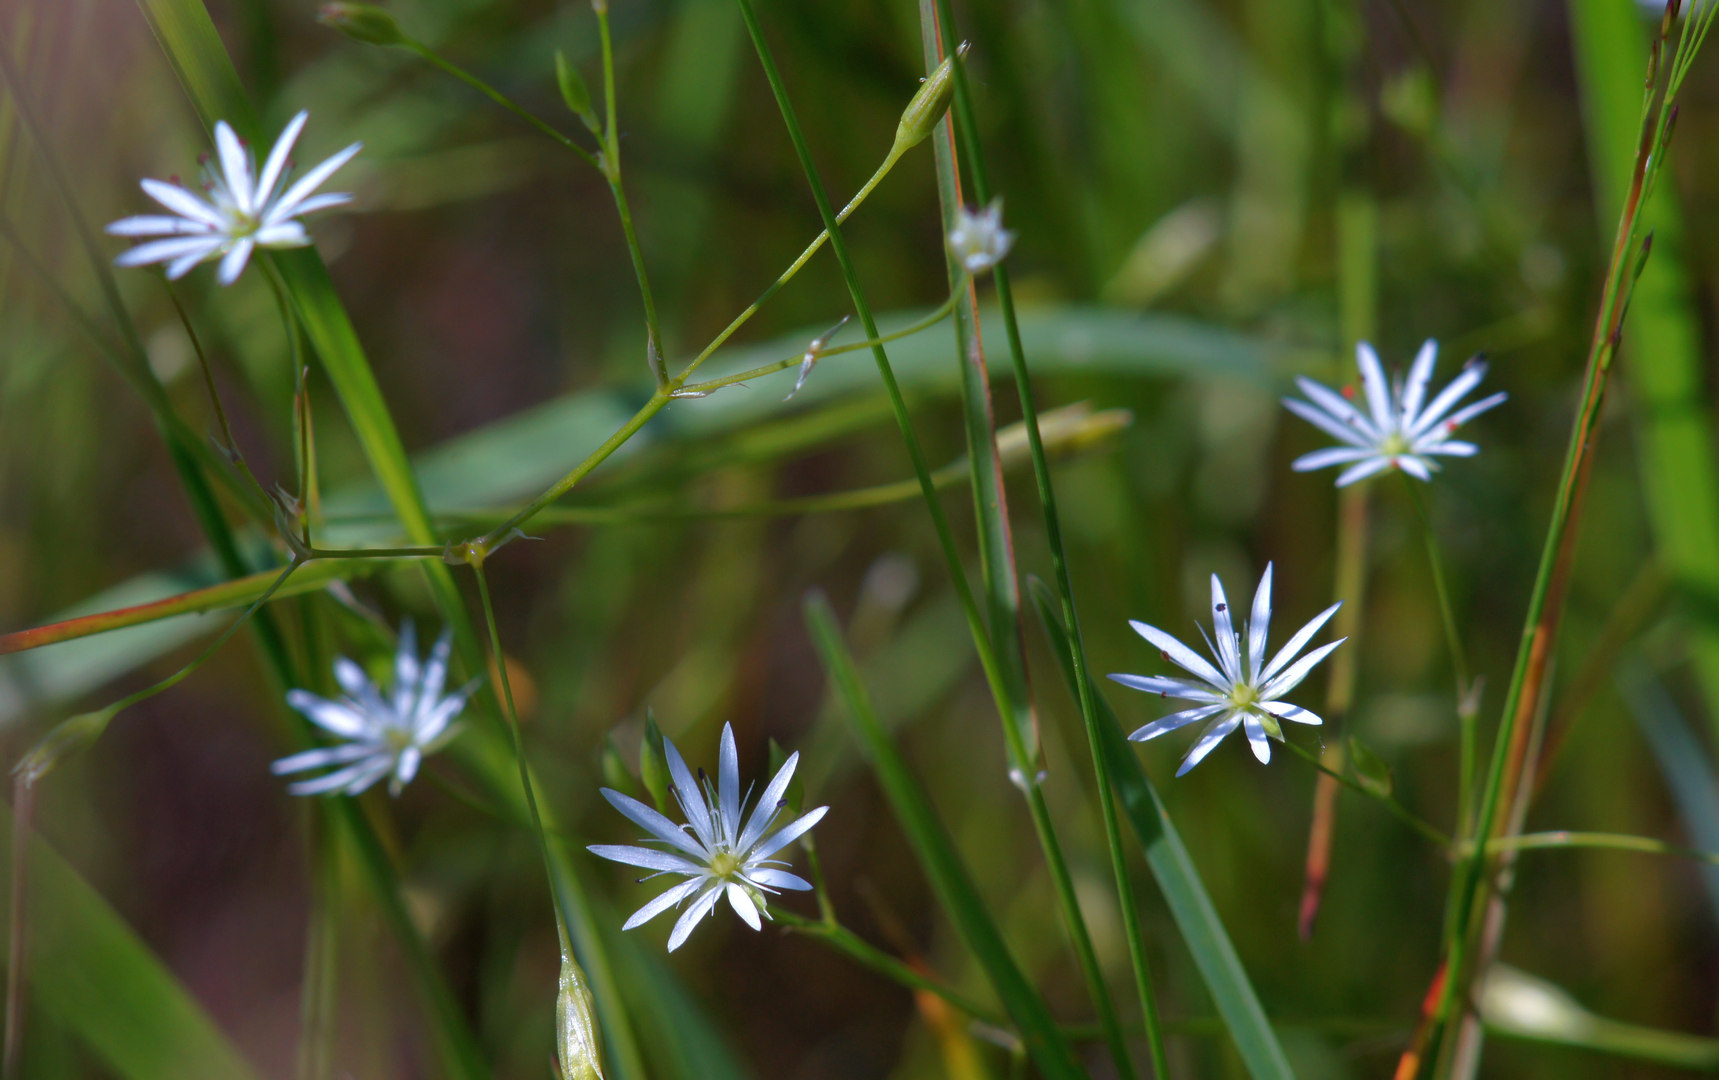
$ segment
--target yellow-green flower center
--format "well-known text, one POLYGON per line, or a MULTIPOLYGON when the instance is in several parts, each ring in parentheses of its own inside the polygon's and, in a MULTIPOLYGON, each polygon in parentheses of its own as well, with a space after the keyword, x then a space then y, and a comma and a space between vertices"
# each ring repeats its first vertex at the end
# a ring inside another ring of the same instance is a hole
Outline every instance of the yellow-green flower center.
POLYGON ((1248 710, 1260 700, 1259 692, 1252 686, 1247 684, 1233 686, 1228 695, 1229 701, 1234 708, 1248 710))
POLYGON ((732 853, 727 851, 721 851, 710 860, 710 870, 713 876, 720 878, 727 878, 734 874, 741 866, 740 860, 732 853))
POLYGON ((398 754, 412 744, 412 734, 403 728, 393 727, 387 727, 383 735, 384 741, 392 753, 398 754))
POLYGON ((1412 446, 1403 434, 1399 432, 1392 432, 1380 443, 1380 451, 1383 455, 1392 456, 1407 454, 1412 450, 1412 446))

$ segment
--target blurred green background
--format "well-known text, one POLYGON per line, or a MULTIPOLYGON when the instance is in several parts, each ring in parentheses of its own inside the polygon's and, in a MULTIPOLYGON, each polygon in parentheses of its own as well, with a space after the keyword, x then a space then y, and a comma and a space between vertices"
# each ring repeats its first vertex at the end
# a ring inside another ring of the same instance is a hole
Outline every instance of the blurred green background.
MULTIPOLYGON (((1606 136, 1607 108, 1632 119, 1652 16, 1627 1, 973 0, 958 6, 985 147, 1019 241, 1011 260, 1043 408, 1074 402, 1131 410, 1132 426, 1055 467, 1088 649, 1097 672, 1164 670, 1127 618, 1190 634, 1214 569, 1238 596, 1275 559, 1279 638, 1330 602, 1336 502, 1330 473, 1292 474, 1287 463, 1324 439, 1278 406, 1293 374, 1347 382, 1357 334, 1400 369, 1427 336, 1443 342, 1441 379, 1483 349, 1510 401, 1471 429, 1483 449, 1426 490, 1492 730, 1565 446, 1627 153, 1606 136)), ((804 751, 808 798, 834 807, 815 835, 836 908, 861 935, 975 990, 983 981, 938 911, 827 693, 798 612, 807 589, 830 593, 878 696, 1024 965, 1063 1019, 1091 1018, 924 508, 913 501, 839 513, 728 517, 694 513, 903 480, 911 473, 866 359, 830 357, 790 405, 791 373, 673 406, 568 505, 649 505, 648 521, 539 527, 489 568, 534 758, 590 888, 619 913, 654 894, 579 847, 633 836, 597 796, 604 735, 634 759, 646 708, 694 762, 714 763, 717 731, 734 724, 746 776, 765 771, 767 739, 804 751)), ((308 107, 302 164, 360 138, 366 149, 332 184, 358 201, 311 226, 437 509, 517 506, 609 433, 648 393, 638 298, 602 178, 515 120, 405 53, 360 46, 318 25, 300 0, 217 0, 209 8, 269 131, 308 107)), ((141 12, 117 0, 0 3, 0 35, 45 120, 66 188, 0 99, 0 627, 14 630, 216 580, 149 414, 65 303, 113 330, 64 200, 96 224, 143 210, 137 177, 189 174, 207 139, 141 12)), ((1656 212, 1662 233, 1630 327, 1591 488, 1551 709, 1570 732, 1527 826, 1630 832, 1713 848, 1712 691, 1701 661, 1716 616, 1701 518, 1714 468, 1705 430, 1719 291, 1719 76, 1697 64, 1656 212), (1632 587, 1648 614, 1617 616, 1632 587)), ((316 821, 266 770, 288 747, 286 713, 247 634, 186 683, 129 711, 39 791, 38 829, 197 1001, 255 1076, 295 1076, 316 821)), ((1183 738, 1140 748, 1302 1077, 1382 1076, 1393 1066, 1435 967, 1447 874, 1440 855, 1368 802, 1343 795, 1326 907, 1311 943, 1294 930, 1315 774, 1287 752, 1263 769, 1235 744, 1175 781, 1183 738)), ((673 361, 690 357, 802 249, 819 220, 734 7, 720 0, 613 3, 628 182, 673 361)), ((455 997, 498 1077, 544 1076, 551 1039, 556 942, 531 836, 482 802, 456 768, 436 761, 400 800, 363 796, 455 997)), ((757 1077, 1005 1076, 1006 1056, 930 1007, 806 939, 719 916, 664 962, 665 922, 629 934, 757 1077)), ((1603 851, 1524 854, 1501 959, 1562 986, 1595 1013, 1657 1028, 1711 1034, 1719 985, 1719 881, 1690 863, 1603 851)), ((1391 764, 1402 799, 1445 828, 1454 814, 1456 737, 1449 666, 1413 507, 1391 477, 1376 485, 1353 731, 1391 764)), ((912 2, 766 2, 760 10, 826 181, 841 200, 871 174, 923 69, 912 2)), ((434 1076, 441 1070, 395 939, 350 865, 336 861, 322 895, 337 928, 337 1076, 434 1076)), ((293 363, 263 274, 221 290, 206 267, 178 285, 252 469, 291 488, 293 363)), ((50 926, 80 886, 42 874, 24 1076, 185 1075, 166 1020, 116 1035, 105 998, 159 1000, 123 983, 81 988, 50 926)), ((571 133, 552 75, 558 48, 597 82, 595 23, 583 3, 394 3, 406 29, 571 133)), ((171 673, 224 621, 210 615, 0 659, 0 741, 15 760, 54 722, 171 673)), ((1078 717, 1036 625, 1026 633, 1055 810, 1113 987, 1130 981, 1078 717)), ((903 316, 946 295, 931 155, 908 157, 846 229, 873 306, 903 316)), ((330 649, 367 657, 389 648, 377 622, 435 621, 419 571, 405 567, 274 606, 302 663, 325 680, 330 649)), ((1178 1076, 1241 1075, 1149 877, 1136 868, 1178 1076)), ((118 277, 155 372, 194 431, 214 424, 192 348, 158 276, 118 277)), ((963 454, 952 332, 943 324, 894 349, 934 466, 963 454)), ((792 355, 849 308, 835 260, 823 254, 744 331, 757 362, 792 355)), ((327 512, 358 538, 384 508, 326 380, 310 375, 327 512)), ((1657 1064, 1491 1038, 1483 1076, 1678 1076, 1657 1064)), ((1049 576, 1029 477, 1010 475, 1021 570, 1049 576)), ((1129 729, 1160 715, 1160 702, 1105 685, 1129 729)), ((972 500, 957 486, 944 498, 970 553, 972 500)), ((1012 389, 998 387, 999 422, 1018 418, 1012 389)), ((1298 695, 1317 709, 1323 674, 1298 695)))

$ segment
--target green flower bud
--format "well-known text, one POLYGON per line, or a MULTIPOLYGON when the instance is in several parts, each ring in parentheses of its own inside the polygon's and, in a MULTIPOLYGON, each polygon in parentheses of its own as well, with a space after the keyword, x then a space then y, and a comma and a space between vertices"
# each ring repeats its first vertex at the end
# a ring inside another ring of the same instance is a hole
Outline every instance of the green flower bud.
POLYGON ((647 712, 645 731, 640 751, 640 777, 659 811, 666 812, 670 779, 666 758, 663 748, 663 736, 654 719, 654 713, 647 712))
POLYGON ((362 43, 387 46, 403 44, 408 40, 394 17, 383 9, 369 4, 345 2, 333 2, 322 5, 316 18, 319 22, 362 43))
POLYGON ((555 55, 556 75, 559 89, 565 104, 593 133, 599 131, 599 121, 593 109, 590 91, 576 67, 569 62, 562 51, 556 50, 555 55))
POLYGON ((564 1080, 603 1080, 597 1023, 595 1018, 592 995, 586 984, 584 976, 570 950, 563 947, 556 1012, 557 1022, 557 1051, 561 1074, 564 1080))
POLYGON ((905 109, 899 122, 892 154, 904 152, 928 137, 949 107, 954 87, 954 61, 965 54, 967 46, 963 44, 952 57, 945 57, 924 81, 905 109))

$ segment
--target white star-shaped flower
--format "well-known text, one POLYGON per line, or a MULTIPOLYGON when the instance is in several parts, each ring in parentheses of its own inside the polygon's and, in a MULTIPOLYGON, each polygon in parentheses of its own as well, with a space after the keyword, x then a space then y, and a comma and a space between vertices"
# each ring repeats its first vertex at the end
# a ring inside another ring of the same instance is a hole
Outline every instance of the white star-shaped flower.
POLYGON ((1347 444, 1305 454, 1292 462, 1294 470, 1307 471, 1340 464, 1349 466, 1336 478, 1339 488, 1392 467, 1425 482, 1440 467, 1437 456, 1473 456, 1480 450, 1475 444, 1450 438, 1459 426, 1508 399, 1501 391, 1451 413, 1457 403, 1480 383, 1488 366, 1478 358, 1469 361, 1459 375, 1428 403, 1426 395, 1437 357, 1437 343, 1429 339, 1421 348, 1404 382, 1389 383, 1374 349, 1366 341, 1357 344, 1357 361, 1369 411, 1365 414, 1342 395, 1304 376, 1295 381, 1309 401, 1285 398, 1286 408, 1347 444))
POLYGON ((229 286, 239 277, 255 248, 289 248, 309 245, 312 241, 297 217, 351 201, 350 193, 312 193, 362 148, 358 142, 331 156, 288 187, 289 154, 309 115, 302 110, 291 120, 274 145, 259 174, 253 156, 223 119, 214 128, 220 169, 203 166, 203 198, 176 181, 141 180, 143 190, 173 214, 127 217, 106 226, 109 235, 155 239, 137 245, 114 260, 117 266, 130 267, 166 262, 168 279, 176 280, 198 264, 219 257, 218 281, 229 286))
POLYGON ((358 794, 388 775, 390 792, 395 795, 414 778, 424 756, 439 749, 478 681, 474 681, 451 695, 443 695, 452 640, 451 631, 443 632, 426 663, 420 664, 414 629, 409 621, 401 630, 391 697, 385 698, 359 665, 343 656, 334 663, 335 678, 347 696, 333 701, 298 688, 288 691, 286 702, 321 728, 347 742, 295 754, 273 762, 272 771, 278 775, 336 766, 324 775, 290 784, 288 790, 297 796, 331 793, 358 794))
POLYGON ((747 813, 740 785, 736 746, 730 725, 725 724, 721 738, 718 782, 713 787, 701 772, 702 788, 670 740, 662 740, 675 794, 689 824, 678 826, 656 810, 615 790, 604 788, 601 793, 619 812, 673 850, 625 845, 593 845, 588 850, 612 861, 687 878, 638 909, 623 926, 624 931, 640 926, 670 908, 691 901, 672 930, 667 950, 676 950, 724 896, 741 919, 754 930, 761 930, 760 916, 770 918, 764 895, 784 889, 806 891, 813 886, 783 868, 789 863, 771 858, 822 820, 828 807, 815 808, 775 831, 769 831, 786 806, 784 796, 797 765, 798 752, 790 756, 747 813))
POLYGON ((1198 681, 1174 677, 1113 674, 1108 677, 1126 686, 1167 697, 1199 702, 1198 706, 1174 713, 1139 728, 1128 737, 1141 742, 1208 718, 1210 723, 1184 759, 1176 775, 1181 777, 1207 756, 1226 735, 1242 725, 1255 755, 1261 763, 1270 762, 1270 738, 1283 739, 1280 719, 1317 726, 1323 722, 1319 715, 1280 699, 1304 680, 1312 668, 1346 639, 1338 639, 1295 659, 1342 604, 1333 604, 1300 629, 1268 662, 1265 657, 1271 609, 1272 567, 1269 563, 1259 584, 1243 635, 1237 632, 1221 582, 1215 573, 1211 580, 1215 644, 1210 636, 1206 644, 1218 662, 1215 666, 1168 633, 1140 621, 1129 624, 1165 657, 1195 676, 1198 681))
POLYGON ((947 241, 952 252, 970 274, 975 276, 990 270, 1008 254, 1016 238, 1015 233, 1002 228, 1002 200, 994 199, 983 211, 975 211, 963 205, 958 208, 955 226, 948 233, 947 241))

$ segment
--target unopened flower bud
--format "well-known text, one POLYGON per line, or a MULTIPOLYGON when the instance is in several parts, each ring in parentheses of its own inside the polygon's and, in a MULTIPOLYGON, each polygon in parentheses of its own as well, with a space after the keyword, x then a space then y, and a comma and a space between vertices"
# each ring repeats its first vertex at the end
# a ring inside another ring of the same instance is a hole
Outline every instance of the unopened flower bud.
POLYGON ((584 976, 570 949, 563 948, 557 1003, 557 1050, 562 1078, 566 1080, 603 1080, 597 1026, 591 993, 586 984, 584 976))
POLYGON ((566 106, 593 132, 599 132, 599 121, 594 111, 590 92, 577 68, 569 62, 562 51, 556 50, 555 55, 556 78, 561 95, 566 106))
POLYGON ((1001 227, 1002 200, 994 199, 983 211, 974 211, 964 206, 958 207, 956 223, 947 236, 950 250, 969 274, 978 275, 991 269, 1007 255, 1015 239, 1015 234, 1001 227))
POLYGON ((317 20, 324 25, 336 30, 357 41, 368 44, 385 46, 403 44, 407 39, 394 17, 382 8, 369 4, 345 2, 324 3, 318 12, 317 20))
POLYGON ((943 59, 924 81, 905 109, 899 122, 892 153, 899 154, 916 145, 930 135, 949 107, 954 87, 954 61, 965 54, 967 46, 963 44, 954 55, 943 59))

